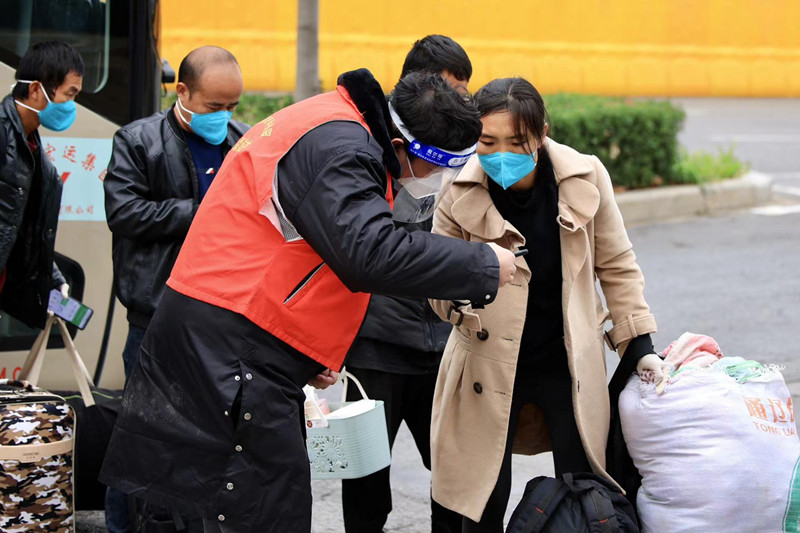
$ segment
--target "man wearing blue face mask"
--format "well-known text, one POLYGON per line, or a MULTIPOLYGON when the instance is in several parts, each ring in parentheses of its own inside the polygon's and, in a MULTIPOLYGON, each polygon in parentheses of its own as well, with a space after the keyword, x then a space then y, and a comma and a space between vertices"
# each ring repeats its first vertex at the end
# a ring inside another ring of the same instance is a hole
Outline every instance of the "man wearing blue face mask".
POLYGON ((141 340, 164 290, 164 286, 195 213, 229 150, 249 127, 230 118, 239 101, 243 88, 242 75, 235 57, 223 48, 205 46, 190 52, 180 64, 176 89, 178 101, 169 109, 125 126, 115 134, 112 156, 104 183, 107 220, 113 235, 113 256, 116 294, 128 311, 129 335, 123 354, 126 378, 130 373, 141 340))
MULTIPOLYGON (((115 293, 127 310, 129 332, 122 356, 127 380, 130 375, 146 330, 165 289, 165 285, 199 204, 211 185, 228 151, 250 127, 230 118, 242 95, 243 81, 238 62, 229 51, 214 46, 204 46, 189 53, 180 64, 176 89, 178 98, 176 104, 167 110, 124 126, 115 134, 112 154, 104 184, 107 221, 113 235, 113 257, 115 293)), ((129 532, 124 495, 112 491, 106 503, 106 521, 110 533, 129 532)))
POLYGON ((0 309, 33 327, 44 327, 47 316, 47 305, 51 288, 59 288, 66 299, 68 286, 53 260, 56 229, 61 198, 62 184, 55 168, 44 153, 38 131, 39 125, 58 132, 71 127, 76 115, 75 98, 82 88, 84 65, 80 55, 71 46, 61 42, 42 42, 31 47, 20 61, 12 91, 0 104, 0 309))

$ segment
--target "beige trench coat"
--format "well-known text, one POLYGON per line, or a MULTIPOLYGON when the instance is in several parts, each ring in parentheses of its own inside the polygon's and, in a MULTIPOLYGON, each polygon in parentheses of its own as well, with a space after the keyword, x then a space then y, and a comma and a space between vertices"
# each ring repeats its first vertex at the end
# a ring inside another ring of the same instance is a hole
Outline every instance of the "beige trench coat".
MULTIPOLYGON (((656 323, 643 297, 644 282, 616 204, 609 175, 597 157, 588 156, 548 139, 546 143, 558 186, 558 219, 562 256, 564 337, 572 383, 572 394, 576 421, 587 456, 595 473, 611 479, 605 470, 605 453, 610 414, 605 361, 604 324, 611 317, 610 341, 623 352, 631 337, 656 331, 656 323), (599 278, 608 308, 604 307, 595 285, 599 278)), ((437 314, 455 324, 441 362, 434 399, 431 432, 433 498, 442 505, 478 522, 497 480, 505 448, 516 366, 527 305, 530 270, 523 256, 517 258, 515 279, 500 289, 494 302, 482 309, 465 313, 451 312, 451 301, 430 301, 437 314)), ((434 220, 433 232, 477 242, 493 242, 513 251, 524 245, 524 237, 498 213, 490 197, 485 173, 474 156, 442 199, 434 220)), ((532 455, 552 449, 540 409, 528 404, 521 413, 513 452, 532 455)))

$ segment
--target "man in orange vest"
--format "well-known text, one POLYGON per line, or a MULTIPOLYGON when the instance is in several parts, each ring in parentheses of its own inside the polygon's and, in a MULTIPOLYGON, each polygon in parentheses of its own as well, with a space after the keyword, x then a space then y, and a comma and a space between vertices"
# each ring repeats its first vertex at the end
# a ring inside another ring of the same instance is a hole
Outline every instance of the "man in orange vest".
MULTIPOLYGON (((474 151, 482 127, 474 103, 462 97, 440 74, 413 73, 400 80, 387 104, 382 88, 366 69, 340 75, 337 89, 285 108, 253 127, 231 150, 194 218, 164 295, 146 333, 106 457, 100 480, 125 492, 202 519, 199 531, 309 532, 311 525, 310 474, 304 439, 302 386, 308 382, 324 387, 333 383, 365 316, 371 293, 474 301, 476 305, 491 304, 499 287, 514 277, 514 255, 493 244, 473 243, 420 232, 410 233, 394 224, 393 218, 411 222, 429 216, 446 185, 474 151)), ((386 323, 386 336, 392 335, 393 324, 386 323)))

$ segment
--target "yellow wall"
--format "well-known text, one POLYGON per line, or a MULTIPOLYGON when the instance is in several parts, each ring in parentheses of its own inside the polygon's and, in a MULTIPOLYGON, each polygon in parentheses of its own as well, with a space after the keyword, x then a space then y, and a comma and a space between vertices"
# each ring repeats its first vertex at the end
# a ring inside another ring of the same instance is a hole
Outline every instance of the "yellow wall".
MULTIPOLYGON (((325 90, 333 87, 340 72, 360 67, 370 68, 388 92, 398 76, 406 53, 416 39, 433 32, 451 36, 464 47, 474 64, 473 89, 496 77, 520 75, 532 81, 543 94, 564 91, 606 94, 692 96, 800 96, 800 0, 503 0, 499 2, 466 0, 430 0, 426 2, 388 2, 384 0, 320 0, 320 76, 325 90)), ((294 87, 297 11, 296 0, 170 0, 161 2, 163 33, 162 53, 176 69, 186 52, 203 44, 215 44, 231 50, 239 60, 244 72, 246 90, 292 91, 294 87)))

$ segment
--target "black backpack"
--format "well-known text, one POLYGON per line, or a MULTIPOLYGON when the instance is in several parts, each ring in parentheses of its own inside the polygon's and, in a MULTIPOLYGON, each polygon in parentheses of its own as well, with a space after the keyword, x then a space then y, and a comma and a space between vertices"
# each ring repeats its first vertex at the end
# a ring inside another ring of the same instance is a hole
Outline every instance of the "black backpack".
POLYGON ((621 533, 638 533, 639 529, 635 513, 631 505, 622 493, 605 479, 590 473, 565 474, 559 479, 544 476, 536 477, 527 483, 522 499, 512 515, 505 533, 621 533))

